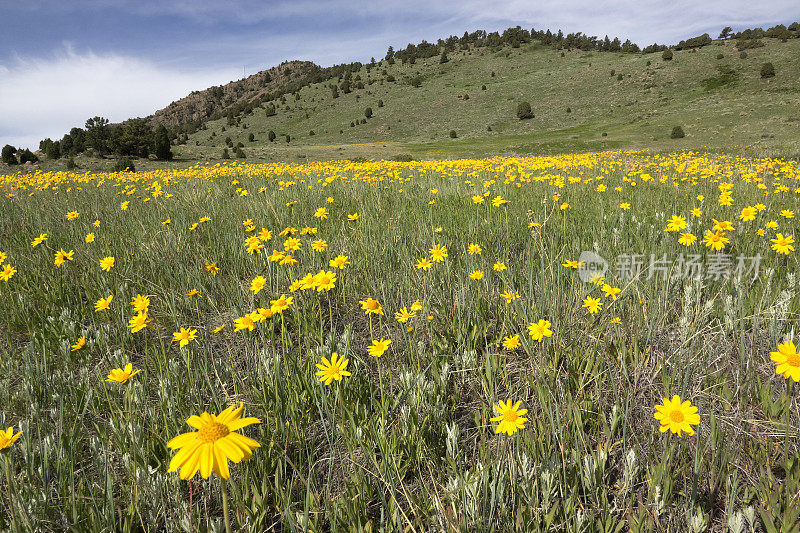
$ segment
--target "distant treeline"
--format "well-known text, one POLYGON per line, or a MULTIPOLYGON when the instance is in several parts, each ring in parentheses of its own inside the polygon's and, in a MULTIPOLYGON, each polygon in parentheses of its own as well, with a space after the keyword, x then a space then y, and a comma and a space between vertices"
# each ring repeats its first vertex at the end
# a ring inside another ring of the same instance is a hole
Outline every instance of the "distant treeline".
MULTIPOLYGON (((45 139, 39 142, 39 151, 49 159, 70 158, 90 150, 96 155, 100 156, 112 154, 121 157, 148 157, 153 153, 157 159, 171 160, 173 156, 171 151, 169 133, 163 125, 152 128, 148 119, 139 118, 129 120, 124 123, 111 125, 108 119, 96 116, 86 120, 84 128, 74 127, 59 140, 45 139)), ((8 144, 3 150, 3 161, 8 164, 24 163, 26 159, 35 162, 39 158, 31 159, 27 150, 17 150, 8 144), (21 154, 19 160, 15 159, 16 154, 21 154)))
POLYGON ((627 39, 623 42, 617 37, 611 39, 606 35, 602 40, 595 36, 589 36, 581 32, 565 34, 560 30, 555 34, 550 30, 528 30, 518 26, 503 31, 487 33, 484 29, 472 33, 466 32, 460 37, 453 35, 445 39, 440 39, 435 43, 430 43, 424 40, 418 44, 409 43, 405 48, 396 51, 390 46, 385 57, 390 63, 396 60, 412 64, 418 59, 428 58, 448 52, 473 48, 494 48, 499 49, 506 46, 517 48, 522 44, 537 40, 543 45, 561 49, 570 49, 606 51, 631 53, 663 51, 667 45, 652 44, 643 50, 636 44, 627 39))

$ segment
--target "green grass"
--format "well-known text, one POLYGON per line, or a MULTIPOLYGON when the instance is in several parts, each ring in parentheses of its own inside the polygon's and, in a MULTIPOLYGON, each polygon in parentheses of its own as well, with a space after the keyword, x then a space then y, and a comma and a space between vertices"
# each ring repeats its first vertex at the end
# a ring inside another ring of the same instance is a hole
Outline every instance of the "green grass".
MULTIPOLYGON (((775 370, 769 355, 797 329, 797 253, 781 256, 755 231, 775 219, 784 235, 798 235, 797 221, 778 214, 797 205, 797 163, 720 155, 607 152, 553 157, 414 163, 352 163, 205 168, 192 171, 5 179, 0 185, 0 248, 19 271, 0 287, 0 424, 24 430, 3 460, 11 482, 0 486, 0 527, 42 531, 221 530, 222 511, 219 479, 184 481, 166 470, 173 453, 165 443, 190 428, 183 421, 206 410, 215 413, 238 401, 262 421, 241 431, 261 443, 250 461, 231 466, 230 505, 235 530, 392 531, 688 531, 720 530, 740 519, 766 531, 796 531, 800 485, 797 437, 800 414, 795 392, 775 370), (714 219, 734 222, 726 254, 763 255, 759 279, 620 278, 612 265, 605 282, 623 289, 615 301, 562 265, 590 249, 610 260, 622 254, 699 254, 705 262, 715 255, 699 242, 687 250, 663 227, 676 214, 684 215, 700 240, 714 219), (286 293, 292 280, 323 269, 339 253, 351 258, 331 292, 298 291, 291 309, 248 332, 233 332, 233 320, 286 293), (653 407, 674 393, 692 401, 702 417, 694 437, 660 434, 653 407), (525 427, 511 437, 494 434, 493 405, 510 398, 529 410, 525 427), (284 246, 280 230, 317 226, 315 237, 303 236, 295 268, 269 262, 265 255, 284 246), (352 375, 327 387, 317 381, 315 364, 335 351, 349 358, 352 375), (131 297, 150 294, 151 329, 130 333, 131 297), (245 219, 273 231, 263 255, 247 254, 245 219), (435 242, 448 247, 448 259, 425 273, 413 266, 435 242), (142 370, 127 387, 103 383, 108 372, 129 362, 142 370), (539 344, 528 336, 527 325, 540 319, 551 320, 553 335, 539 344), (419 299, 426 307, 408 325, 397 322, 393 313, 419 299), (358 303, 370 296, 381 301, 386 315, 369 319, 358 303), (198 339, 181 349, 171 338, 181 326, 198 330, 198 339), (366 355, 372 338, 392 339, 389 351, 378 359, 366 355), (752 223, 738 220, 741 208, 761 202, 766 208, 752 223), (74 260, 56 269, 52 255, 60 248, 75 250, 74 260), (733 207, 718 205, 719 184, 732 183, 733 207), (603 310, 594 316, 581 306, 587 296, 602 297, 603 310), (499 346, 503 338, 519 333, 522 346, 511 352, 499 346), (256 296, 247 289, 255 275, 267 277, 267 287, 256 296), (94 313, 94 301, 113 293, 111 310, 94 313), (111 254, 117 262, 107 274, 97 261, 111 254), (327 240, 325 253, 311 251, 311 239, 327 240), (507 305, 500 292, 519 291, 521 298, 507 305), (215 277, 206 271, 206 262, 216 262, 222 270, 215 277), (34 249, 29 242, 42 232, 49 239, 34 249), (483 247, 481 256, 466 253, 472 241, 483 247), (325 221, 312 216, 323 205, 331 214, 325 221), (79 337, 88 339, 84 349, 69 351, 79 337), (476 207, 471 198, 486 191, 486 202, 476 207), (467 277, 476 268, 486 273, 478 282, 467 277), (498 194, 511 203, 492 208, 498 194), (81 214, 74 222, 64 216, 73 209, 81 214), (493 271, 495 262, 504 261, 508 270, 493 271)), ((526 138, 507 132, 501 142, 527 151, 526 138)))

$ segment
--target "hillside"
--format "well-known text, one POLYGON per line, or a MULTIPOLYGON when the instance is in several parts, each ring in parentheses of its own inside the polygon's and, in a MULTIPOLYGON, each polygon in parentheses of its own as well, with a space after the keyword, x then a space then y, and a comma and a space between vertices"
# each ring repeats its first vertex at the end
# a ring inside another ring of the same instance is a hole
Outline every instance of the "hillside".
MULTIPOLYGON (((700 48, 673 50, 673 59, 663 60, 661 52, 644 54, 552 47, 535 41, 488 47, 462 46, 449 52, 445 63, 438 54, 409 61, 384 61, 363 65, 359 63, 322 68, 309 62, 289 62, 227 85, 195 92, 150 116, 150 123, 163 123, 176 133, 173 163, 137 160, 137 169, 167 166, 186 166, 199 161, 220 161, 226 147, 235 160, 234 148, 240 144, 248 161, 291 161, 367 158, 400 158, 429 159, 470 156, 517 155, 613 149, 690 149, 735 150, 753 155, 800 156, 800 39, 762 38, 764 46, 740 52, 736 40, 716 40, 700 48), (520 102, 529 102, 535 117, 520 121, 515 113, 520 102), (762 80, 760 73, 763 63, 772 62, 776 76, 762 80), (674 126, 682 126, 686 138, 669 138, 674 126)), ((78 167, 93 169, 112 168, 114 160, 77 156, 78 167)), ((64 159, 39 163, 45 169, 65 168, 64 159)))
POLYGON ((307 61, 291 61, 275 67, 259 72, 244 79, 194 92, 162 109, 155 112, 151 119, 152 123, 176 126, 206 119, 255 102, 259 102, 269 95, 293 84, 305 84, 311 75, 317 73, 321 70, 319 66, 307 61))
POLYGON ((242 143, 247 157, 261 159, 350 157, 390 157, 404 152, 420 157, 522 153, 615 148, 726 148, 758 146, 763 149, 799 153, 800 120, 800 40, 780 41, 767 39, 764 47, 747 51, 744 60, 732 41, 718 41, 701 49, 675 51, 672 61, 663 61, 660 53, 643 55, 602 52, 560 51, 534 43, 493 53, 487 50, 452 53, 443 65, 437 56, 408 65, 382 63, 368 71, 365 65, 352 79, 360 77, 366 88, 333 98, 329 83, 313 84, 278 102, 276 115, 268 117, 262 108, 238 117, 234 127, 225 119, 207 122, 205 128, 191 135, 185 145, 174 147, 178 157, 219 159, 228 136, 233 144, 242 143), (529 101, 536 118, 517 120, 516 108, 519 101, 529 101), (759 77, 762 63, 773 62, 777 75, 769 80, 759 77), (668 138, 674 125, 683 126, 685 139, 668 138), (266 137, 271 129, 279 136, 272 144, 266 137), (409 84, 410 78, 421 77, 420 88, 409 84), (364 117, 367 106, 373 111, 370 119, 364 117), (281 136, 286 133, 292 137, 288 145, 281 136), (451 129, 458 138, 450 138, 451 129))

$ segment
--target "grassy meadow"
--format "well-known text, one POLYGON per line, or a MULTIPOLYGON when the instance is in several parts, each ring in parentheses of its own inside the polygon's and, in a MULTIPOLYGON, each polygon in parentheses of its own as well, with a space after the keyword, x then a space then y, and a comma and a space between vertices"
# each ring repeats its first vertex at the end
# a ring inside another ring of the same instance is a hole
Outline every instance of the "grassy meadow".
MULTIPOLYGON (((232 531, 675 531, 790 532, 800 528, 800 427, 797 251, 800 165, 795 161, 685 151, 672 153, 606 151, 571 155, 416 162, 222 163, 132 173, 38 172, 0 175, 0 412, 2 467, 0 530, 22 531, 225 531, 226 520, 232 531), (591 274, 581 262, 585 251, 607 260, 608 269, 591 274), (621 267, 634 255, 645 264, 637 276, 621 267)), ((631 69, 646 59, 630 55, 631 69)))

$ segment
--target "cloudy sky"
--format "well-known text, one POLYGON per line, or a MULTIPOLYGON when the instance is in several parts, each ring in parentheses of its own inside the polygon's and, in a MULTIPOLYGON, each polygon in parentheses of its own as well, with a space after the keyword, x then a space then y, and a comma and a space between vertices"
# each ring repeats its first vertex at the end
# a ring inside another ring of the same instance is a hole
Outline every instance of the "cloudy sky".
POLYGON ((670 44, 708 31, 714 38, 722 27, 763 27, 800 20, 799 0, 591 0, 448 0, 424 1, 416 0, 369 2, 361 0, 225 0, 0 0, 0 116, 0 143, 37 148, 40 138, 59 138, 72 126, 82 126, 88 116, 101 115, 115 121, 149 114, 194 90, 224 83, 290 59, 308 59, 323 66, 384 56, 388 46, 403 47, 409 42, 431 40, 478 29, 501 30, 511 26, 583 32, 592 35, 626 38, 645 46, 654 42, 670 44))

